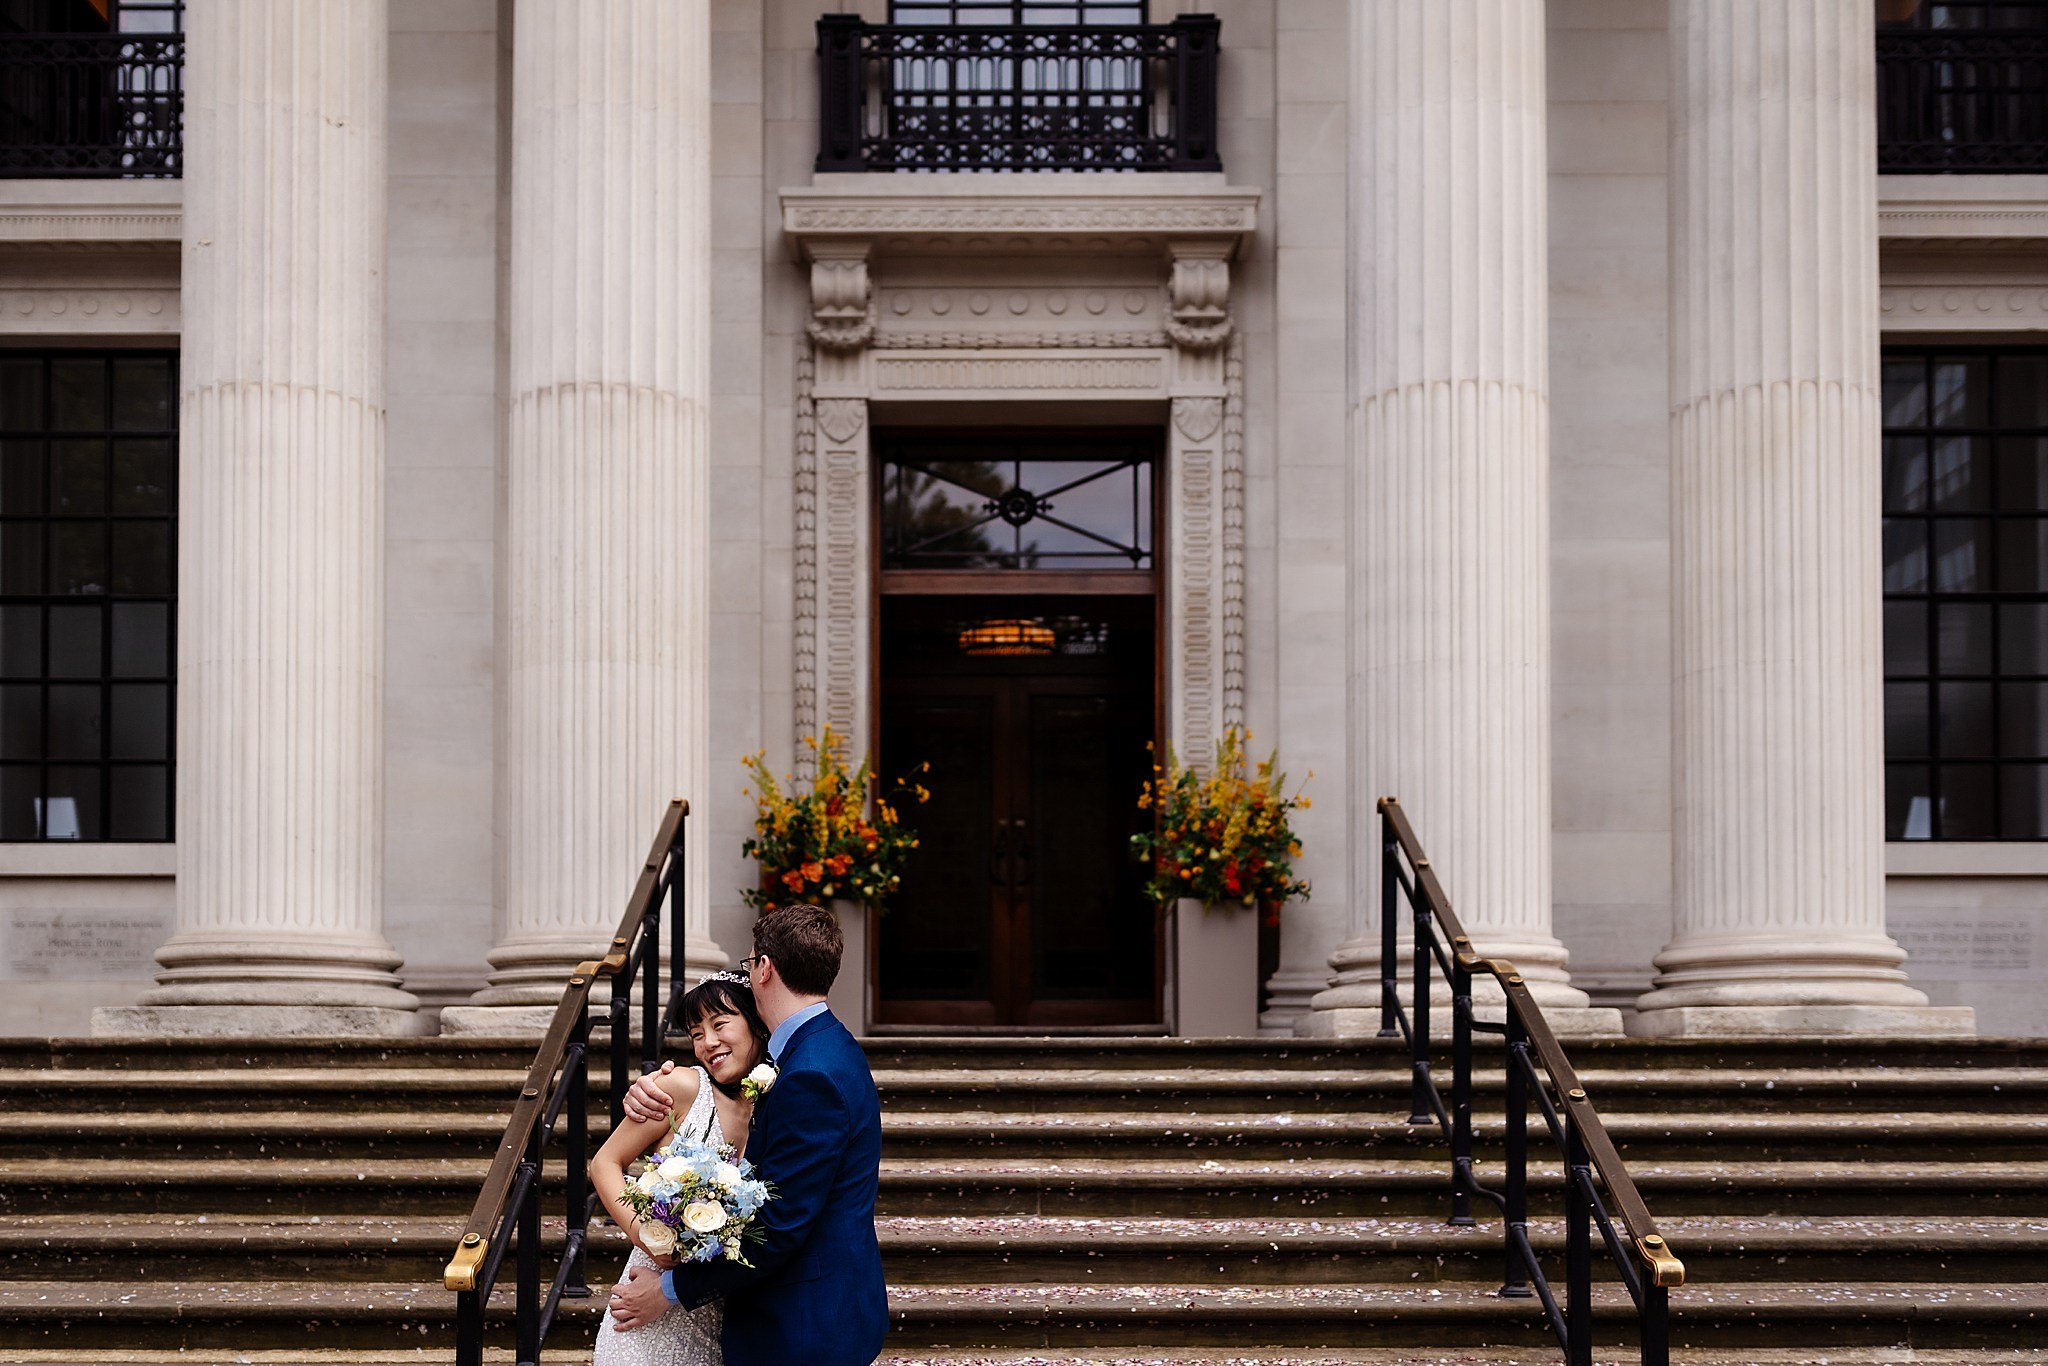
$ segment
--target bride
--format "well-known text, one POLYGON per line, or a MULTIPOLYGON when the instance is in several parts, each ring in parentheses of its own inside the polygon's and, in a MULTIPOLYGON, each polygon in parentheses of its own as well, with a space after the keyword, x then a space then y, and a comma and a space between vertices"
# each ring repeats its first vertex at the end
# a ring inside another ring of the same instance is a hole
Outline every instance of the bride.
MULTIPOLYGON (((609 1215, 634 1243, 620 1282, 635 1268, 666 1269, 673 1259, 651 1257, 642 1243, 638 1217, 622 1199, 626 1167, 651 1149, 666 1145, 676 1133, 744 1151, 753 1109, 738 1085, 765 1057, 769 1032, 755 1005, 748 977, 742 972, 726 970, 707 979, 683 996, 678 1017, 688 1028, 698 1066, 656 1076, 673 1103, 670 1124, 624 1120, 590 1161, 590 1178, 609 1215)), ((676 1307, 644 1327, 621 1332, 607 1312, 596 1339, 593 1366, 722 1366, 722 1306, 715 1301, 692 1313, 676 1307)))

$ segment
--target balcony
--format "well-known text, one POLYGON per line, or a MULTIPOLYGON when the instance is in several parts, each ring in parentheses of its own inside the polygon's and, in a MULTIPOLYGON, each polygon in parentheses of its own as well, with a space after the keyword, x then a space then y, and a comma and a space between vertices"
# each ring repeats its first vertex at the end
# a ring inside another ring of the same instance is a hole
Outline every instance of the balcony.
POLYGON ((817 23, 821 83, 819 172, 950 171, 1070 171, 1219 172, 1217 84, 1220 19, 1190 14, 1165 25, 1009 26, 940 27, 867 23, 853 15, 825 15, 817 23))
POLYGON ((2014 6, 1997 13, 2004 17, 2029 19, 2029 26, 1939 28, 1924 14, 1907 26, 1881 28, 1877 37, 1879 170, 1888 174, 1993 174, 2048 173, 2048 8, 2014 6))
POLYGON ((0 178, 167 178, 181 175, 184 37, 178 33, 90 33, 32 34, 0 33, 0 178))

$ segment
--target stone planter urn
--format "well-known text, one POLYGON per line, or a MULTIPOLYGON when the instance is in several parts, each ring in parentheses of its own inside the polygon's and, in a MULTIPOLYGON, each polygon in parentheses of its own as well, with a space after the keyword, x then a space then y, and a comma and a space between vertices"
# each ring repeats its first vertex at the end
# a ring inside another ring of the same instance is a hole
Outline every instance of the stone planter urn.
POLYGON ((1169 921, 1170 1028, 1178 1037, 1251 1037, 1257 1033, 1259 994, 1258 960, 1260 911, 1241 904, 1214 905, 1191 899, 1178 900, 1169 921))

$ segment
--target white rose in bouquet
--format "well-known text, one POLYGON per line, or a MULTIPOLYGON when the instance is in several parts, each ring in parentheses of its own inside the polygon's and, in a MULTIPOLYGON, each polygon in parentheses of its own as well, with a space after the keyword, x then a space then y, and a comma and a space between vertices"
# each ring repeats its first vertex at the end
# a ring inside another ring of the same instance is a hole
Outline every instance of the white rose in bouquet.
POLYGON ((678 1183, 690 1173, 690 1164, 683 1156, 673 1156, 662 1161, 657 1170, 661 1179, 678 1183))
POLYGON ((719 1203, 707 1201, 695 1201, 687 1205, 683 1214, 683 1224, 693 1232, 703 1234, 714 1233, 727 1223, 727 1214, 719 1203))
POLYGON ((639 1227, 639 1238, 642 1246, 650 1256, 659 1257, 671 1255, 676 1247, 677 1235, 675 1230, 655 1220, 644 1220, 639 1227))
POLYGON ((719 1187, 728 1192, 736 1191, 743 1182, 743 1174, 737 1166, 729 1162, 721 1162, 714 1173, 714 1180, 719 1187))

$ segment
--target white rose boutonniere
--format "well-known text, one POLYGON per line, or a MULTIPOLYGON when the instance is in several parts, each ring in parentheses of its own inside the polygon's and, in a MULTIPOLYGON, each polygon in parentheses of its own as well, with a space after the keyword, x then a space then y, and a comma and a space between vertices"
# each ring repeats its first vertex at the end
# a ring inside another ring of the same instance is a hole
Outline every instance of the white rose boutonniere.
POLYGON ((774 1065, 765 1062, 754 1067, 740 1083, 741 1092, 751 1102, 758 1103, 774 1086, 779 1078, 779 1071, 774 1065))

